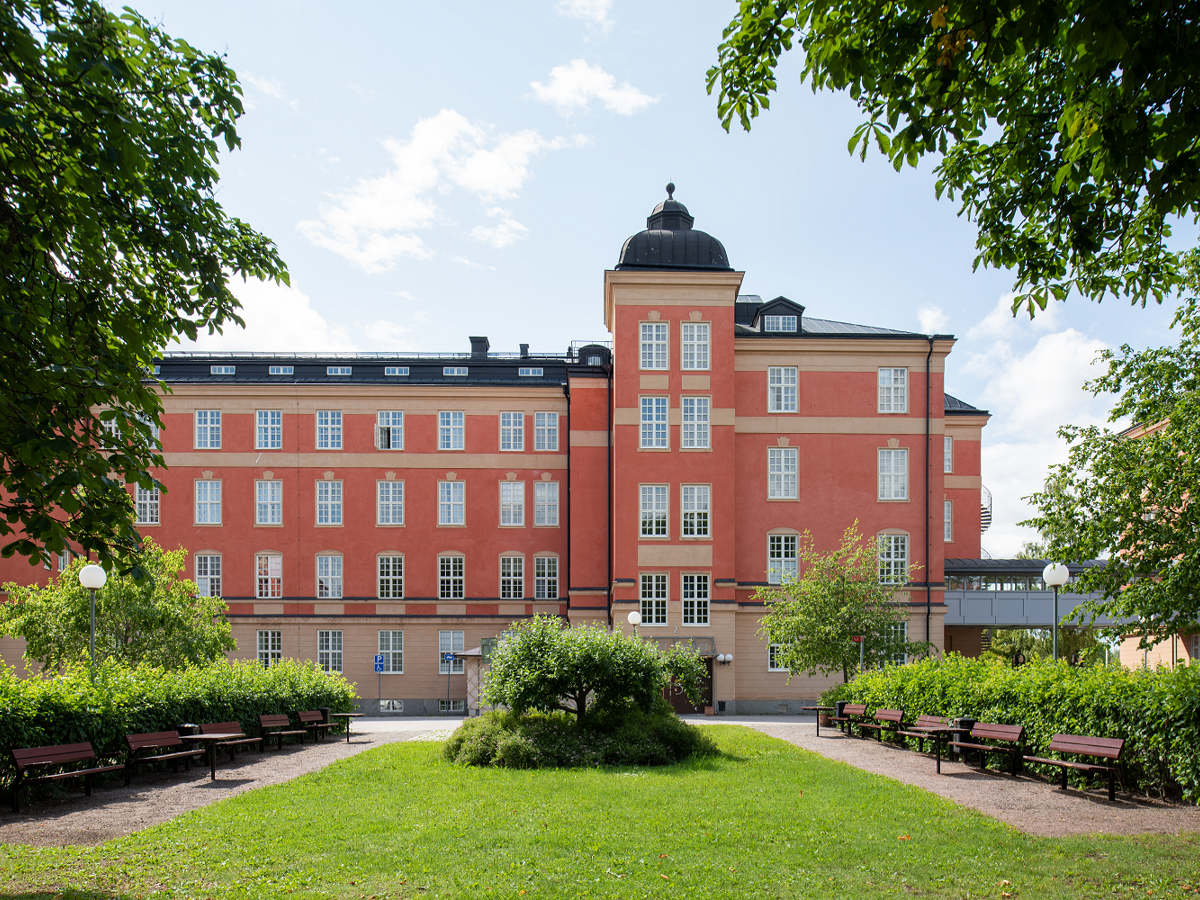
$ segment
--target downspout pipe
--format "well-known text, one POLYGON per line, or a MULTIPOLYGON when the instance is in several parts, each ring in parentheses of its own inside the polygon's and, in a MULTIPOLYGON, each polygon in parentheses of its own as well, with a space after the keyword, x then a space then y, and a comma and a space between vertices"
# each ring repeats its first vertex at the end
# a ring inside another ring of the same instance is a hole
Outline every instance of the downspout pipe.
POLYGON ((613 630, 612 596, 613 574, 613 531, 615 527, 614 513, 613 478, 613 379, 614 363, 610 354, 607 370, 608 419, 607 432, 607 470, 606 474, 608 501, 607 556, 607 605, 609 629, 613 630))
POLYGON ((931 334, 928 338, 929 348, 926 364, 925 457, 925 557, 926 575, 924 579, 926 596, 926 629, 925 640, 931 643, 931 589, 930 554, 931 546, 930 525, 931 503, 931 479, 930 475, 931 455, 931 361, 934 350, 934 338, 931 334))

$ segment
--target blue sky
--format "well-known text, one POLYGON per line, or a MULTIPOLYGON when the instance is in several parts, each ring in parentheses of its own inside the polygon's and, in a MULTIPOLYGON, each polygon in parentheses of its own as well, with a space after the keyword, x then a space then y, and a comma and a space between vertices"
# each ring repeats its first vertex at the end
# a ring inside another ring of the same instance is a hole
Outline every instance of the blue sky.
POLYGON ((975 233, 952 202, 935 200, 930 163, 898 173, 877 154, 862 162, 845 148, 860 115, 846 94, 814 94, 799 82, 800 55, 790 53, 779 70, 780 91, 751 133, 723 132, 703 83, 733 3, 573 0, 499 4, 240 2, 145 0, 137 10, 202 50, 226 53, 245 90, 247 113, 239 125, 244 147, 222 159, 219 198, 225 208, 275 240, 291 270, 292 288, 238 283, 248 328, 201 341, 202 350, 466 351, 470 334, 489 335, 493 350, 562 351, 571 340, 603 338, 602 272, 614 265, 623 240, 641 228, 669 178, 701 228, 723 241, 733 266, 746 272, 743 292, 792 297, 816 317, 958 336, 947 374, 947 391, 994 414, 985 432, 984 481, 994 495, 995 524, 982 543, 993 556, 1012 555, 1031 534, 1014 524, 1029 513, 1020 498, 1040 486, 1047 464, 1065 457, 1056 426, 1100 422, 1108 406, 1080 390, 1095 354, 1105 346, 1165 344, 1173 310, 1071 300, 1030 321, 1007 313, 1011 272, 972 269, 975 233))

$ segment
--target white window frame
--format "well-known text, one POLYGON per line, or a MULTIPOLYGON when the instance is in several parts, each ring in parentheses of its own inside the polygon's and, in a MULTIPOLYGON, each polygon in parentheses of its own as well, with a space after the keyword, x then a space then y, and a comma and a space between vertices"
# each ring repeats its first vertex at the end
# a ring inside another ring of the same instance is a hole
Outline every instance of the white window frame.
POLYGON ((294 375, 294 366, 290 365, 278 365, 274 366, 269 366, 269 375, 275 376, 290 375, 294 375))
POLYGON ((323 629, 317 631, 317 664, 323 671, 341 673, 343 669, 343 630, 327 630, 323 629))
POLYGON ((203 410, 197 409, 194 413, 194 443, 195 449, 221 449, 222 441, 222 415, 220 410, 203 410))
POLYGON ((256 439, 255 450, 282 449, 282 410, 256 410, 256 439))
POLYGON ((282 662, 282 630, 270 629, 258 629, 256 636, 257 658, 260 665, 267 669, 282 662))
POLYGON ((681 369, 692 371, 706 371, 710 369, 710 342, 711 328, 709 322, 682 322, 681 327, 681 369))
POLYGON ((500 493, 499 522, 501 527, 524 527, 525 494, 524 489, 525 485, 524 481, 501 481, 499 487, 500 493))
POLYGON ((681 537, 711 537, 711 485, 683 484, 680 489, 681 501, 681 537))
POLYGON ((669 577, 668 573, 639 573, 639 584, 640 611, 642 619, 641 626, 654 627, 668 625, 669 577))
POLYGON ((534 483, 535 527, 559 527, 559 481, 538 481, 534 483))
POLYGON ((438 481, 438 526, 465 526, 465 481, 438 481))
POLYGON ((255 558, 255 599, 281 599, 283 595, 282 578, 282 555, 277 553, 258 553, 255 558))
POLYGON ((878 536, 880 583, 900 586, 908 583, 908 534, 884 534, 878 536))
POLYGON ((524 599, 525 572, 524 557, 519 554, 505 554, 500 556, 500 575, 499 579, 500 591, 500 600, 513 600, 524 599))
POLYGON ((954 471, 954 437, 945 434, 943 442, 943 472, 951 475, 954 471))
POLYGON ((377 598, 383 600, 398 600, 404 598, 404 556, 400 554, 383 553, 377 556, 377 598))
POLYGON ((403 630, 387 630, 378 630, 378 652, 383 658, 383 674, 403 674, 403 630))
POLYGON ((464 651, 464 630, 439 630, 439 645, 438 658, 440 675, 457 674, 465 674, 465 661, 462 655, 464 651), (447 662, 444 658, 444 653, 453 653, 457 655, 452 662, 447 662))
POLYGON ((318 599, 342 599, 344 595, 343 566, 343 557, 339 554, 318 554, 316 558, 316 595, 318 599))
POLYGON ((953 542, 953 500, 944 500, 944 542, 953 542))
POLYGON ((210 375, 234 375, 236 372, 236 366, 230 365, 210 365, 210 375))
POLYGON ((199 479, 194 481, 195 493, 195 525, 222 525, 222 481, 218 479, 199 479))
POLYGON ((327 366, 326 371, 327 376, 348 376, 352 375, 352 367, 348 366, 327 366))
POLYGON ((439 411, 438 416, 438 451, 463 451, 465 446, 465 413, 461 411, 439 411))
POLYGON ((408 366, 389 366, 384 369, 384 377, 402 377, 409 376, 410 370, 408 366))
POLYGON ((768 413, 793 413, 798 411, 798 367, 768 367, 768 413))
POLYGON ((465 600, 465 557, 458 555, 439 555, 438 560, 438 600, 465 600))
POLYGON ((908 390, 909 384, 908 369, 904 367, 879 367, 878 372, 878 413, 883 414, 906 414, 908 410, 908 390))
POLYGON ((669 368, 669 325, 665 322, 642 322, 639 327, 640 343, 640 369, 645 370, 665 370, 669 368))
POLYGON ((377 502, 377 525, 392 526, 404 526, 404 480, 397 481, 379 480, 377 484, 376 498, 377 502))
POLYGON ((500 431, 500 440, 499 449, 503 452, 519 452, 524 450, 524 422, 525 416, 523 412, 511 411, 501 411, 499 415, 500 431))
POLYGON ((519 377, 543 377, 543 367, 519 367, 518 374, 519 377))
POLYGON ((460 366, 445 366, 443 369, 443 377, 467 377, 469 373, 469 368, 460 366))
POLYGON ((135 497, 136 525, 161 525, 161 495, 160 490, 157 486, 147 489, 140 486, 135 486, 135 497))
POLYGON ((784 447, 768 448, 768 499, 798 499, 798 448, 784 447))
POLYGON ((768 671, 773 672, 785 672, 790 671, 785 667, 780 666, 777 661, 778 653, 782 650, 782 645, 778 644, 768 644, 768 671))
POLYGON ((202 553, 194 555, 195 580, 199 596, 222 597, 222 558, 220 554, 202 553))
POLYGON ((539 452, 557 452, 559 447, 558 434, 558 412, 534 412, 535 427, 534 440, 534 451, 539 452))
POLYGON ((660 396, 640 397, 640 441, 639 445, 641 449, 669 449, 669 398, 660 396))
POLYGON ((710 425, 711 399, 707 396, 682 396, 681 401, 681 449, 711 449, 711 429, 710 425))
POLYGON ((644 538, 669 538, 669 485, 657 484, 644 484, 639 486, 639 537, 644 538))
POLYGON ((878 499, 882 501, 908 500, 908 450, 904 448, 879 448, 878 453, 878 499))
POLYGON ((558 557, 554 556, 534 556, 534 600, 557 600, 559 595, 559 578, 558 557))
POLYGON ((341 480, 316 480, 316 526, 343 526, 343 484, 341 480))
POLYGON ((767 315, 763 317, 763 333, 796 333, 798 326, 798 316, 794 315, 767 315))
POLYGON ((256 514, 255 525, 282 525, 282 480, 256 480, 255 485, 256 514))
POLYGON ((403 411, 381 410, 377 412, 374 438, 375 449, 382 450, 404 450, 404 415, 403 411))
POLYGON ((683 626, 706 626, 710 624, 711 575, 706 573, 682 573, 681 578, 682 622, 683 626))
POLYGON ((768 583, 773 585, 782 584, 785 576, 790 575, 794 576, 798 575, 799 536, 795 534, 781 533, 768 535, 768 552, 767 567, 768 583))
POLYGON ((465 711, 465 699, 453 699, 439 698, 439 713, 460 713, 465 711))
POLYGON ((316 410, 316 450, 341 450, 343 446, 343 416, 341 410, 316 410))

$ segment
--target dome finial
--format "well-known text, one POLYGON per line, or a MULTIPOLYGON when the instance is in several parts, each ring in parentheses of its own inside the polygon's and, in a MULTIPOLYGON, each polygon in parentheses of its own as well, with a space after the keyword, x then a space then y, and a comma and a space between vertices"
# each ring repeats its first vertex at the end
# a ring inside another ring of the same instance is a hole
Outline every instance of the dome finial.
POLYGON ((673 182, 669 182, 666 186, 666 188, 668 195, 668 199, 673 199, 673 193, 675 189, 675 186, 673 182))

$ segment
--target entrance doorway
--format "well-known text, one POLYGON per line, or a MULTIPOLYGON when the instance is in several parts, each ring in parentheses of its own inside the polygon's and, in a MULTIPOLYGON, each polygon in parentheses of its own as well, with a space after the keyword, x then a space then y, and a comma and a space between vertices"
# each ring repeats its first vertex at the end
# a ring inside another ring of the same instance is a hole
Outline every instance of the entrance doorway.
POLYGON ((670 685, 664 693, 677 714, 684 714, 703 713, 706 706, 713 706, 713 656, 703 658, 706 668, 706 672, 701 684, 702 699, 699 704, 693 705, 679 686, 675 684, 670 685))

